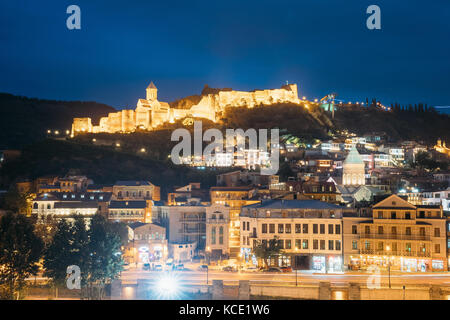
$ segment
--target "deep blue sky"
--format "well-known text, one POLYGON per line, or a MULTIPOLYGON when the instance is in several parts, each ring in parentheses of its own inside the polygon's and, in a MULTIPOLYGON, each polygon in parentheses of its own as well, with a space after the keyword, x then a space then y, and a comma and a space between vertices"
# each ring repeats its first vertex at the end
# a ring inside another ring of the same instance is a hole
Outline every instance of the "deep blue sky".
POLYGON ((152 79, 158 87, 160 100, 169 101, 188 95, 199 93, 206 83, 213 87, 228 87, 245 90, 280 87, 287 80, 299 84, 299 95, 319 98, 330 92, 336 92, 345 100, 356 101, 376 97, 386 104, 396 101, 403 103, 427 102, 431 105, 450 105, 450 0, 422 1, 365 0, 217 1, 162 1, 28 0, 2 0, 0 4, 0 91, 40 98, 72 100, 93 100, 117 107, 135 107, 137 99, 145 96, 145 88, 152 79), (81 7, 81 30, 70 31, 66 27, 66 7, 75 3, 81 7), (366 29, 366 8, 372 4, 380 5, 382 29, 373 31, 366 29))

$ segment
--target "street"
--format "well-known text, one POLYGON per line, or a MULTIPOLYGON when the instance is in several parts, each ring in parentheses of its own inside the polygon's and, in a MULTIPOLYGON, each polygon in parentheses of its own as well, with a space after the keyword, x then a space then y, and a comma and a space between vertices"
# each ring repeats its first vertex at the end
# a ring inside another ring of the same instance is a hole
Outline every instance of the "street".
MULTIPOLYGON (((190 271, 176 271, 172 272, 178 280, 184 284, 200 285, 205 284, 208 276, 208 283, 211 284, 213 280, 223 280, 225 284, 233 285, 237 284, 239 280, 248 280, 252 283, 258 284, 295 286, 296 282, 296 276, 295 272, 290 273, 240 272, 227 272, 216 270, 212 270, 208 272, 188 270, 190 271)), ((371 275, 373 280, 376 276, 375 274, 361 273, 323 274, 304 272, 298 272, 297 277, 297 281, 298 285, 316 285, 321 281, 326 281, 336 286, 344 286, 351 282, 365 284, 371 275)), ((450 286, 450 273, 392 273, 391 276, 391 287, 434 285, 450 286)), ((156 271, 130 270, 122 272, 121 279, 124 283, 134 283, 139 279, 156 280, 166 272, 156 271)), ((387 273, 380 273, 380 285, 386 287, 388 286, 389 277, 387 273)))

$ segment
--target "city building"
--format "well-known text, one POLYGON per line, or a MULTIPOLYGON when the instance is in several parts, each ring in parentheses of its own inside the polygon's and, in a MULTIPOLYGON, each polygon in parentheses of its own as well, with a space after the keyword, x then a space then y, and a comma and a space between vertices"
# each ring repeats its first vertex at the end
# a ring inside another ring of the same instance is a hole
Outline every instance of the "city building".
POLYGON ((276 238, 283 250, 283 254, 276 258, 270 259, 269 264, 273 266, 294 266, 299 269, 310 270, 315 270, 319 272, 333 272, 342 271, 342 257, 343 253, 342 242, 342 219, 343 207, 325 202, 314 200, 264 200, 260 203, 242 207, 240 218, 241 234, 241 254, 245 261, 260 265, 253 253, 253 248, 260 244, 267 245, 268 241, 276 238))
POLYGON ((116 221, 120 221, 125 223, 138 222, 148 223, 152 222, 151 206, 148 204, 152 202, 150 201, 148 202, 144 200, 111 200, 109 205, 108 212, 108 219, 116 221))
POLYGON ((154 185, 148 181, 138 181, 133 180, 129 181, 117 181, 113 186, 113 198, 116 200, 149 200, 160 201, 160 187, 154 185))
POLYGON ((123 256, 125 262, 131 264, 136 264, 136 266, 149 263, 150 264, 157 262, 165 262, 169 255, 168 242, 166 238, 166 229, 160 226, 150 223, 135 222, 127 225, 129 232, 129 241, 124 251, 123 256))
POLYGON ((32 200, 32 207, 31 214, 36 216, 39 218, 44 220, 49 217, 68 217, 75 214, 80 214, 86 216, 91 216, 97 213, 107 216, 110 201, 112 193, 98 193, 76 192, 54 192, 52 193, 42 193, 37 195, 35 199, 32 200))
POLYGON ((184 244, 182 243, 196 244, 196 250, 204 251, 206 242, 206 206, 199 203, 194 203, 183 205, 170 206, 159 203, 155 203, 151 209, 154 221, 166 228, 167 236, 169 243, 175 243, 184 244))
POLYGON ((345 160, 343 164, 343 174, 342 185, 365 185, 365 165, 363 160, 355 147, 353 146, 350 151, 345 160))
POLYGON ((229 207, 229 237, 228 235, 229 242, 230 258, 238 258, 240 251, 240 222, 239 215, 243 206, 259 202, 257 195, 257 189, 251 186, 243 186, 241 187, 213 187, 210 189, 211 205, 225 205, 229 207))
POLYGON ((442 271, 447 270, 447 244, 446 221, 440 206, 415 206, 396 195, 392 195, 372 206, 372 217, 343 217, 344 242, 344 263, 346 267, 353 270, 373 268, 388 269, 409 272, 442 271))
POLYGON ((229 208, 225 205, 212 205, 206 208, 206 252, 209 256, 210 260, 225 259, 229 257, 229 208))

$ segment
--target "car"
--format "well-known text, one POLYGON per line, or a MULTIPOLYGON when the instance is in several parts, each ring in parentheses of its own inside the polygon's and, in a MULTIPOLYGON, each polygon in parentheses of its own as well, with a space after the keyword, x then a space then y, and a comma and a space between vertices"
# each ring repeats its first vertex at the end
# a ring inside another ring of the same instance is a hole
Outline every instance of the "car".
POLYGON ((280 268, 281 272, 287 273, 292 272, 292 267, 289 266, 285 266, 280 268))
POLYGON ((156 271, 163 271, 163 266, 160 264, 155 264, 154 269, 156 271))
POLYGON ((266 270, 264 271, 267 272, 273 272, 280 273, 281 271, 279 268, 275 267, 271 267, 266 270))
POLYGON ((201 265, 198 267, 198 271, 207 271, 208 270, 208 266, 206 265, 201 265))
POLYGON ((260 270, 256 267, 249 267, 245 269, 244 268, 244 272, 257 272, 260 270))
POLYGON ((146 271, 150 270, 150 264, 149 263, 145 263, 144 265, 143 263, 143 270, 147 270, 146 271))
POLYGON ((176 265, 175 268, 177 270, 183 271, 184 269, 184 264, 180 263, 176 265))
POLYGON ((226 266, 222 268, 223 271, 230 272, 237 272, 237 269, 235 267, 231 266, 226 266))

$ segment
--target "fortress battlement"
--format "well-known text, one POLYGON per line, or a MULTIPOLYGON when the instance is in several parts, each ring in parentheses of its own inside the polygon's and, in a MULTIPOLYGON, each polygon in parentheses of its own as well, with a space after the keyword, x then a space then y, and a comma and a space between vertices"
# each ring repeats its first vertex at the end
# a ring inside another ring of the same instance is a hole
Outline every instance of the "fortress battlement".
POLYGON ((204 92, 199 102, 188 109, 183 109, 173 108, 166 102, 158 101, 157 96, 157 89, 152 81, 146 90, 146 99, 138 99, 137 105, 135 110, 128 109, 119 111, 113 113, 109 113, 107 117, 102 117, 97 125, 92 124, 91 118, 74 118, 72 126, 72 136, 82 133, 98 133, 102 132, 111 133, 126 133, 133 132, 137 129, 148 130, 153 130, 165 123, 170 122, 188 117, 209 119, 215 123, 224 112, 226 107, 237 107, 242 106, 250 108, 263 104, 267 105, 286 102, 300 104, 298 96, 298 89, 296 84, 288 84, 284 85, 279 89, 255 90, 251 91, 236 91, 229 89, 212 89, 208 87, 208 92, 204 92))

